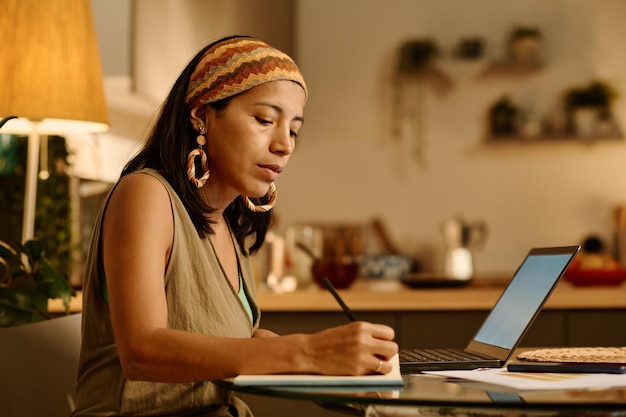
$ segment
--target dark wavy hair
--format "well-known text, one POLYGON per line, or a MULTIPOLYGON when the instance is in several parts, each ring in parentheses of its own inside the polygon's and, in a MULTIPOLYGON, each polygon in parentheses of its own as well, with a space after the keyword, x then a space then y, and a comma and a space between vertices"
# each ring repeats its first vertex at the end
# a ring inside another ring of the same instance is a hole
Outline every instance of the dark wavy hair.
MULTIPOLYGON (((205 237, 213 232, 212 224, 216 223, 209 217, 216 209, 208 206, 200 196, 198 189, 187 180, 186 163, 188 155, 197 145, 196 140, 197 134, 190 122, 190 109, 185 100, 189 80, 196 66, 206 51, 214 45, 227 39, 225 38, 212 43, 203 48, 188 64, 177 79, 163 105, 144 146, 126 165, 122 171, 121 177, 145 168, 151 168, 160 172, 168 181, 183 203, 200 237, 205 237)), ((262 246, 268 229, 272 220, 272 211, 257 213, 250 211, 246 206, 241 195, 226 208, 224 215, 232 230, 242 253, 246 256, 255 252, 262 246), (255 236, 250 247, 245 247, 249 236, 255 236)), ((232 97, 206 105, 223 112, 232 97)), ((267 196, 260 199, 252 199, 255 204, 266 204, 267 196)))

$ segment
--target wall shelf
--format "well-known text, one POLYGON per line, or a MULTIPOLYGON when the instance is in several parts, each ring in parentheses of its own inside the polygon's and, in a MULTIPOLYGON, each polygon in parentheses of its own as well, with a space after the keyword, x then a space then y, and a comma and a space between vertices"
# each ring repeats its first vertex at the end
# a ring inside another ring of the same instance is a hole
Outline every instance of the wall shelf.
POLYGON ((615 143, 624 142, 623 136, 590 137, 568 136, 543 136, 532 137, 510 136, 488 136, 484 141, 484 145, 488 147, 493 146, 522 146, 548 144, 565 144, 592 145, 600 143, 615 143))
POLYGON ((493 153, 500 154, 513 154, 517 155, 538 152, 540 153, 551 150, 561 153, 566 150, 586 152, 597 147, 623 146, 626 142, 625 138, 620 136, 592 137, 560 136, 556 137, 546 136, 541 136, 529 138, 516 136, 488 136, 480 143, 467 149, 467 154, 472 155, 489 154, 493 153))
POLYGON ((522 146, 533 145, 556 144, 573 144, 590 146, 599 143, 619 143, 624 142, 624 135, 614 119, 607 126, 607 130, 591 136, 582 136, 570 131, 559 135, 552 135, 543 133, 535 136, 511 135, 487 135, 483 141, 485 147, 500 146, 522 146))
POLYGON ((480 74, 479 77, 483 79, 495 77, 519 77, 532 75, 537 73, 544 68, 544 64, 540 61, 526 63, 522 63, 510 60, 504 60, 500 61, 496 61, 488 63, 480 74))

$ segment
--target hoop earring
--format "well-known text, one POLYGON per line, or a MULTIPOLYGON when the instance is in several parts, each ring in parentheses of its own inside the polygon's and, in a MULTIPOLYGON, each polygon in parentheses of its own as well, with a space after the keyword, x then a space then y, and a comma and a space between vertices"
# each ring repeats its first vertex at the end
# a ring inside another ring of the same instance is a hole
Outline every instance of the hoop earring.
POLYGON ((251 201, 249 197, 246 196, 242 196, 247 208, 253 212, 259 213, 266 212, 270 210, 274 207, 277 197, 277 192, 275 184, 272 182, 269 187, 268 196, 269 194, 269 200, 266 204, 257 206, 251 201))
POLYGON ((208 164, 208 159, 206 154, 203 149, 203 147, 206 143, 205 135, 206 131, 205 127, 201 126, 199 129, 200 133, 197 137, 198 148, 193 149, 189 154, 187 160, 187 177, 196 188, 201 188, 203 186, 210 176, 210 170, 208 164), (201 157, 202 175, 199 179, 196 176, 196 166, 195 161, 196 157, 201 157))

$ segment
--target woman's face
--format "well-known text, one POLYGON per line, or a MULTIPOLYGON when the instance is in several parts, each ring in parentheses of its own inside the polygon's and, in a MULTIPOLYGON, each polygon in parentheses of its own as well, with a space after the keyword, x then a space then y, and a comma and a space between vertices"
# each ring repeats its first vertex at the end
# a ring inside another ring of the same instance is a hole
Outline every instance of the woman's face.
POLYGON ((267 193, 270 183, 275 181, 286 165, 295 146, 297 135, 303 124, 303 112, 305 101, 305 93, 301 86, 291 81, 275 81, 260 85, 232 98, 224 110, 218 111, 206 105, 206 151, 209 159, 210 177, 204 187, 214 204, 228 204, 240 194, 252 197, 261 197, 267 193))

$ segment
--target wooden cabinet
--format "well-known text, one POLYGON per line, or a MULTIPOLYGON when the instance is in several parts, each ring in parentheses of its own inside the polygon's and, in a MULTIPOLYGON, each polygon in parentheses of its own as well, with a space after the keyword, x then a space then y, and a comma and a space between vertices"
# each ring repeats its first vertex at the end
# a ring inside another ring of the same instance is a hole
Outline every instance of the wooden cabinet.
MULTIPOLYGON (((620 310, 543 310, 539 315, 521 342, 521 347, 592 346, 626 346, 626 332, 620 331, 626 319, 626 309, 620 310)), ((359 312, 358 317, 363 320, 387 324, 396 330, 396 340, 401 346, 427 348, 449 347, 464 348, 487 315, 488 311, 459 310, 455 311, 359 312)), ((281 334, 314 332, 330 327, 347 323, 344 313, 318 312, 302 312, 294 313, 272 312, 263 314, 261 326, 281 334)))

